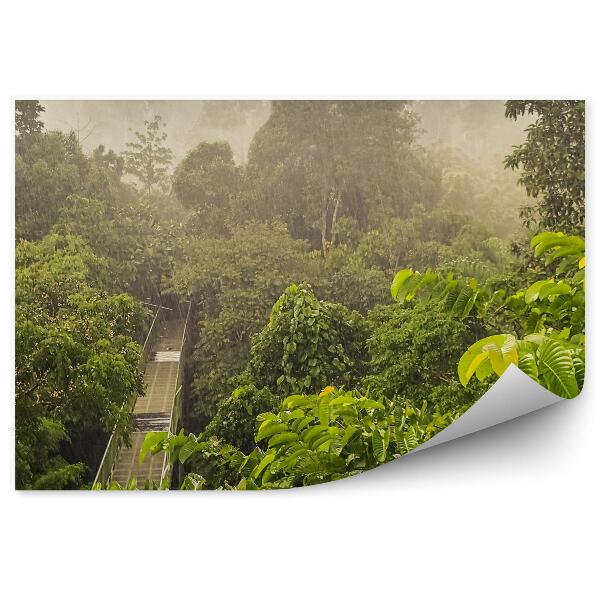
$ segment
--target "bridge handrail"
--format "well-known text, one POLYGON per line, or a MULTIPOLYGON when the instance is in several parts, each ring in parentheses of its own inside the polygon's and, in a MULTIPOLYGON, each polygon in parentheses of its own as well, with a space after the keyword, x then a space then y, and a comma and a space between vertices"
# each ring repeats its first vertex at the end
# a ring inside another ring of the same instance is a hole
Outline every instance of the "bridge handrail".
MULTIPOLYGON (((103 487, 107 485, 113 470, 120 447, 123 441, 123 436, 118 432, 117 425, 115 425, 108 442, 92 486, 95 487, 99 482, 103 487)), ((149 330, 143 345, 139 363, 139 369, 143 372, 148 361, 158 330, 158 326, 159 320, 163 318, 161 310, 163 307, 159 305, 155 313, 149 330)), ((122 410, 126 408, 131 412, 137 399, 137 395, 135 393, 123 401, 122 410)))

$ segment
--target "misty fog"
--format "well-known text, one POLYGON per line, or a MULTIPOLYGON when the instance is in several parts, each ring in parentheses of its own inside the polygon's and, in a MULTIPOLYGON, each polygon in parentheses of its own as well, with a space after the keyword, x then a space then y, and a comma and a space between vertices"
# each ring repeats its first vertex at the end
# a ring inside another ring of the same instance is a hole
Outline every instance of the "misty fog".
POLYGON ((91 151, 100 144, 117 152, 125 151, 125 143, 132 140, 133 135, 129 130, 144 130, 144 120, 150 120, 158 113, 167 124, 168 144, 174 154, 175 164, 181 160, 189 150, 202 141, 216 141, 225 140, 230 143, 236 162, 243 162, 246 158, 249 144, 256 130, 269 118, 270 101, 234 101, 126 100, 90 101, 86 100, 44 101, 40 103, 45 107, 44 120, 47 129, 67 132, 79 130, 79 138, 84 150, 91 151))
MULTIPOLYGON (((133 135, 129 130, 142 130, 144 121, 159 113, 165 120, 168 144, 173 151, 176 165, 198 142, 224 140, 229 141, 237 164, 246 161, 249 146, 254 134, 269 118, 271 101, 263 100, 71 100, 41 100, 45 110, 43 119, 48 130, 75 131, 84 149, 89 152, 101 144, 117 152, 123 151, 133 135)), ((472 159, 495 161, 499 170, 503 168, 500 160, 523 138, 523 130, 529 120, 524 119, 517 123, 504 117, 504 101, 429 100, 415 102, 412 108, 421 118, 419 142, 425 145, 437 144, 457 148, 472 159)))

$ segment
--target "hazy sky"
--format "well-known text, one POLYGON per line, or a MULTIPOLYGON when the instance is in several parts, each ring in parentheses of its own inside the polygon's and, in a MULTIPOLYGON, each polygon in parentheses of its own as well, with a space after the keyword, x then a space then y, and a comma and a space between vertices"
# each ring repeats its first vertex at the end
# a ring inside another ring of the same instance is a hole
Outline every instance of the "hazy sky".
MULTIPOLYGON (((118 152, 124 151, 126 142, 134 138, 129 129, 142 130, 144 120, 152 119, 155 114, 160 114, 166 123, 167 143, 175 155, 175 164, 181 160, 189 150, 202 141, 228 140, 238 163, 246 159, 249 145, 257 129, 269 118, 270 101, 250 101, 142 100, 98 101, 83 100, 47 101, 41 100, 46 110, 42 117, 47 129, 58 129, 64 131, 77 130, 84 149, 89 151, 101 144, 118 152)), ((505 118, 503 101, 419 101, 414 104, 414 110, 420 115, 422 132, 420 140, 423 144, 438 143, 454 146, 476 159, 493 160, 501 169, 501 159, 509 152, 511 147, 524 139, 523 130, 529 120, 525 119, 516 123, 505 118)))
POLYGON ((134 138, 129 129, 144 130, 144 120, 150 120, 158 113, 166 123, 167 143, 174 153, 176 163, 180 161, 190 149, 202 141, 228 140, 237 161, 245 160, 250 142, 255 132, 269 117, 270 101, 141 101, 137 100, 119 101, 40 101, 46 110, 42 117, 47 129, 58 129, 66 132, 79 129, 82 146, 89 151, 101 144, 118 152, 124 151, 126 142, 134 138))
POLYGON ((414 107, 421 118, 421 127, 423 131, 420 139, 423 144, 438 143, 458 148, 473 159, 496 163, 502 169, 502 160, 511 150, 512 146, 522 143, 525 138, 524 130, 534 119, 527 115, 516 121, 507 119, 504 115, 505 110, 504 101, 493 100, 489 101, 454 100, 452 101, 417 101, 414 107))

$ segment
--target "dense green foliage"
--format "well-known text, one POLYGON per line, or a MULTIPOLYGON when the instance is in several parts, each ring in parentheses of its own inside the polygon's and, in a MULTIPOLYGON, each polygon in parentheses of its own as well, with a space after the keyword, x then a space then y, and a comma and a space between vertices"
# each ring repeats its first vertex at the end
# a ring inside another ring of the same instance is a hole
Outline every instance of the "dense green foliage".
POLYGON ((124 206, 113 206, 102 201, 78 196, 70 196, 61 210, 53 230, 65 235, 76 235, 86 240, 87 244, 98 254, 105 254, 111 285, 113 289, 130 293, 139 298, 156 298, 160 296, 163 284, 172 271, 174 259, 181 251, 176 228, 172 223, 159 220, 145 196, 124 206))
MULTIPOLYGON (((562 233, 544 232, 534 237, 531 242, 536 258, 546 255, 545 266, 556 264, 554 277, 537 280, 528 287, 510 294, 495 281, 482 286, 474 279, 455 279, 451 273, 446 276, 428 270, 424 275, 407 268, 397 273, 391 287, 392 296, 401 303, 418 297, 429 306, 434 302, 454 318, 468 319, 474 311, 484 323, 492 311, 493 316, 502 310, 503 324, 511 333, 492 335, 474 343, 463 356, 457 368, 461 382, 465 386, 475 373, 481 382, 494 374, 500 377, 511 363, 516 366, 557 394, 569 398, 578 395, 582 387, 585 368, 584 347, 585 267, 584 240, 577 236, 566 236, 562 233)), ((492 329, 492 322, 488 322, 488 329, 492 329)))
POLYGON ((174 246, 165 225, 158 222, 150 211, 140 208, 148 202, 123 181, 124 159, 101 146, 86 156, 74 135, 45 130, 40 119, 44 109, 36 102, 18 102, 16 106, 16 328, 16 485, 20 488, 76 488, 91 483, 111 432, 116 428, 126 438, 132 423, 124 406, 126 399, 143 393, 140 353, 150 316, 139 300, 159 297, 162 278, 171 267, 174 246))
POLYGON ((103 290, 107 274, 105 261, 96 256, 80 238, 53 234, 37 242, 21 241, 16 250, 16 478, 18 487, 56 488, 77 486, 90 476, 85 467, 98 463, 110 432, 117 424, 122 430, 129 426, 129 415, 121 409, 125 398, 143 392, 139 369, 140 347, 130 336, 144 334, 146 311, 132 298, 124 294, 110 295, 103 290))
MULTIPOLYGON (((332 481, 362 472, 409 452, 447 426, 458 416, 459 412, 429 413, 425 402, 419 409, 373 400, 357 392, 327 387, 318 395, 295 394, 284 399, 277 413, 269 412, 259 415, 256 432, 256 443, 266 442, 266 450, 256 447, 247 455, 230 445, 190 434, 171 435, 165 432, 147 434, 140 458, 143 462, 147 453, 167 452, 172 463, 193 462, 196 457, 216 461, 228 471, 220 486, 229 489, 263 489, 286 488, 332 481)), ((181 489, 189 489, 193 482, 199 482, 202 487, 207 483, 203 476, 193 473, 184 480, 181 489)))
MULTIPOLYGON (((17 486, 25 488, 89 487, 111 429, 126 435, 131 423, 123 402, 143 391, 139 361, 149 313, 142 305, 188 299, 193 303, 192 344, 184 386, 184 428, 197 434, 149 433, 141 455, 163 451, 186 471, 177 483, 184 489, 221 488, 252 489, 307 485, 355 474, 409 452, 459 416, 512 364, 561 396, 573 397, 582 389, 585 366, 584 315, 584 115, 582 101, 507 102, 506 117, 531 119, 523 141, 502 163, 482 141, 480 153, 449 147, 441 131, 444 111, 421 113, 437 129, 423 137, 419 130, 419 102, 328 101, 272 102, 270 117, 252 138, 247 163, 237 164, 227 141, 201 141, 172 169, 173 158, 161 116, 146 120, 120 155, 102 145, 85 153, 75 132, 46 131, 42 122, 44 107, 34 100, 16 103, 16 276, 17 486)), ((458 102, 465 133, 484 135, 492 107, 458 102)), ((130 482, 127 488, 157 489, 158 482, 130 482)))
POLYGON ((79 147, 74 136, 55 132, 36 132, 26 136, 20 134, 17 139, 17 149, 15 171, 15 192, 17 200, 16 209, 17 239, 22 238, 33 239, 41 237, 49 231, 50 227, 56 220, 59 211, 65 204, 67 197, 75 192, 84 194, 88 185, 89 165, 79 147))
POLYGON ((422 305, 409 308, 397 304, 377 307, 368 314, 372 332, 367 342, 367 348, 371 358, 367 368, 368 375, 364 379, 364 384, 372 394, 405 402, 408 406, 420 406, 424 400, 433 406, 452 407, 470 403, 480 397, 484 390, 482 386, 467 393, 455 380, 455 366, 465 349, 476 339, 481 327, 478 322, 461 321, 437 307, 422 305))
POLYGON ((245 452, 250 452, 253 446, 252 441, 256 419, 259 414, 275 410, 279 402, 277 397, 266 388, 258 389, 253 383, 236 389, 229 397, 223 399, 217 404, 215 416, 207 426, 204 433, 207 438, 214 437, 219 438, 245 452))
POLYGON ((171 288, 178 294, 189 293, 201 310, 198 325, 198 342, 193 357, 195 372, 192 390, 194 402, 193 416, 198 425, 204 425, 214 414, 216 402, 228 396, 236 386, 234 379, 244 368, 248 359, 251 337, 263 327, 273 304, 292 279, 304 279, 307 267, 304 263, 306 243, 291 237, 283 225, 249 223, 238 227, 226 238, 208 237, 191 240, 174 274, 171 288))

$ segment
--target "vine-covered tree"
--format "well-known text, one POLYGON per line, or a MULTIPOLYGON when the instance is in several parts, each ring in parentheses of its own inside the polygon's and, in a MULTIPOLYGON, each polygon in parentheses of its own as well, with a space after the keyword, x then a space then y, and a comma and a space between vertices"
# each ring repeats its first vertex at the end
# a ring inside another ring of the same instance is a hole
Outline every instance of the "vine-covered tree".
POLYGON ((364 366, 366 333, 366 325, 362 316, 340 304, 318 301, 307 284, 297 285, 293 284, 287 288, 274 305, 268 323, 254 340, 251 349, 247 377, 259 387, 266 387, 280 395, 296 392, 314 392, 331 383, 351 387, 359 380, 364 366))

